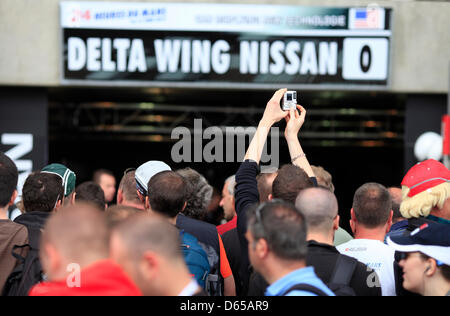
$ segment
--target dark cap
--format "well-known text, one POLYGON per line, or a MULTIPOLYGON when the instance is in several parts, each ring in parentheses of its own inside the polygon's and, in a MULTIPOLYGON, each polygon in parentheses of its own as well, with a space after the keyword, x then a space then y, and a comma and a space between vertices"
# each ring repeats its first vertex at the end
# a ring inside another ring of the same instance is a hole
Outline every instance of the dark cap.
POLYGON ((446 265, 450 265, 450 225, 431 222, 423 224, 420 228, 418 228, 408 236, 391 236, 387 238, 387 244, 392 247, 397 251, 404 252, 420 252, 446 265))

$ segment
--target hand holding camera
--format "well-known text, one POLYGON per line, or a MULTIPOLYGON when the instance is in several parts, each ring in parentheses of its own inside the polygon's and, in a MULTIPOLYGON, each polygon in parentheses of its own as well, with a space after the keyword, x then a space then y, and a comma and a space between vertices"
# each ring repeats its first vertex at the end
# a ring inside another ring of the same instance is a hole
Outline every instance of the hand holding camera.
POLYGON ((283 111, 288 111, 291 109, 296 109, 297 101, 297 92, 295 91, 286 91, 281 101, 281 107, 283 111))
POLYGON ((285 131, 285 138, 297 138, 298 133, 304 122, 305 121, 306 111, 302 106, 297 104, 297 93, 294 91, 288 91, 284 94, 283 99, 282 108, 289 111, 289 115, 285 117, 287 123, 285 131))
POLYGON ((289 91, 286 89, 281 89, 276 91, 272 97, 267 104, 263 117, 262 122, 266 125, 270 126, 275 123, 279 121, 283 118, 285 118, 288 124, 286 128, 285 136, 288 131, 289 136, 294 133, 296 137, 299 130, 303 124, 305 118, 306 112, 303 107, 297 105, 297 91, 289 91), (300 110, 300 113, 297 111, 300 110))
POLYGON ((270 126, 278 122, 289 114, 289 112, 285 111, 282 110, 280 106, 280 102, 287 90, 288 89, 279 89, 281 90, 277 90, 267 104, 266 108, 263 115, 262 122, 265 125, 270 126))

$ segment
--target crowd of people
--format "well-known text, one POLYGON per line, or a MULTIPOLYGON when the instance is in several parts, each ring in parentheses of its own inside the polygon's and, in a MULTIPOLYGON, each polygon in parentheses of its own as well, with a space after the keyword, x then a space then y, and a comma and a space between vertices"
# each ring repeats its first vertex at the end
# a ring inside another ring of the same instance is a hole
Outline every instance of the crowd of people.
POLYGON ((339 204, 334 192, 332 177, 323 167, 311 166, 300 144, 299 133, 306 117, 306 110, 301 106, 284 112, 280 107, 280 101, 286 89, 276 91, 269 101, 242 163, 237 171, 225 180, 221 194, 214 191, 203 176, 193 169, 173 170, 168 162, 150 160, 136 168, 125 170, 116 191, 116 181, 113 174, 106 170, 96 171, 91 181, 76 185, 76 173, 63 165, 54 163, 30 174, 23 185, 21 198, 17 197, 18 170, 13 161, 0 151, 0 292, 6 296, 100 295, 193 296, 396 296, 411 295, 450 296, 450 171, 438 161, 428 160, 411 167, 398 188, 388 188, 378 183, 364 183, 355 191, 350 214, 351 233, 340 227, 339 204), (271 126, 284 119, 287 123, 284 134, 292 162, 277 169, 260 170, 260 160, 271 126), (216 225, 207 222, 212 203, 223 208, 223 223, 216 225))

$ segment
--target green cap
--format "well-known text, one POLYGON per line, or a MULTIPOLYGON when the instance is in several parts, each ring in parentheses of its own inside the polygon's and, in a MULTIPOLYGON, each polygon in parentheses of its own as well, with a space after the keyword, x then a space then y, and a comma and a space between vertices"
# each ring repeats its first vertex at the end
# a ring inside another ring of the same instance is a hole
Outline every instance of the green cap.
POLYGON ((64 189, 64 194, 66 198, 69 195, 74 191, 76 183, 76 177, 75 173, 62 164, 54 163, 43 168, 41 171, 42 172, 48 173, 55 174, 62 178, 63 185, 64 189))

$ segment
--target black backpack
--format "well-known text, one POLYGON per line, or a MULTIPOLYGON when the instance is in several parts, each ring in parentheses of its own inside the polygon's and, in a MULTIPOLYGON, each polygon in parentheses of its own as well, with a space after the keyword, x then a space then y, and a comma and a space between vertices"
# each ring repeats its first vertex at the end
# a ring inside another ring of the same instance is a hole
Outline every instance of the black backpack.
MULTIPOLYGON (((327 285, 330 290, 337 296, 356 296, 355 291, 349 285, 350 281, 352 277, 358 261, 351 257, 342 255, 339 256, 337 261, 330 281, 327 285)), ((293 286, 283 293, 283 297, 290 292, 295 290, 304 291, 310 292, 319 296, 329 296, 321 290, 313 286, 306 284, 301 283, 293 286)))
POLYGON ((12 254, 18 261, 18 265, 16 267, 7 279, 1 296, 27 296, 32 287, 43 280, 44 273, 43 272, 39 257, 39 241, 41 233, 40 229, 36 227, 28 227, 28 233, 29 243, 25 245, 17 245, 13 247, 12 254), (16 253, 16 249, 22 249, 27 247, 28 251, 26 258, 16 253))
POLYGON ((349 285, 358 262, 358 260, 348 256, 344 255, 340 255, 336 263, 331 279, 327 285, 332 292, 337 296, 356 296, 354 289, 349 285))
POLYGON ((317 295, 318 296, 330 296, 321 290, 311 285, 303 283, 299 284, 297 284, 293 286, 283 293, 281 296, 287 296, 285 295, 295 290, 309 292, 317 295))

